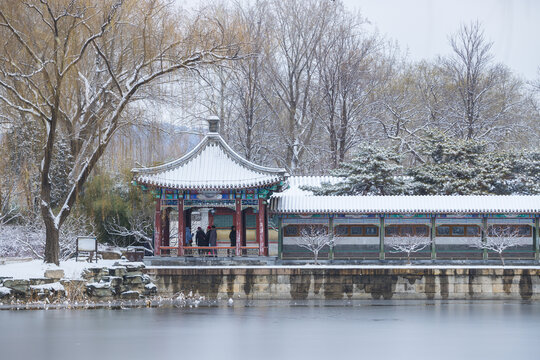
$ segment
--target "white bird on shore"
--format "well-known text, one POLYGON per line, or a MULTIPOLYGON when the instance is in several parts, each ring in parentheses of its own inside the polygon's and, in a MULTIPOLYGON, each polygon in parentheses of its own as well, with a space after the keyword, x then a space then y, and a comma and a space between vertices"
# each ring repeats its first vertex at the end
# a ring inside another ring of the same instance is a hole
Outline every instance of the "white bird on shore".
POLYGON ((234 302, 235 301, 231 298, 229 298, 228 302, 228 306, 232 306, 234 302))

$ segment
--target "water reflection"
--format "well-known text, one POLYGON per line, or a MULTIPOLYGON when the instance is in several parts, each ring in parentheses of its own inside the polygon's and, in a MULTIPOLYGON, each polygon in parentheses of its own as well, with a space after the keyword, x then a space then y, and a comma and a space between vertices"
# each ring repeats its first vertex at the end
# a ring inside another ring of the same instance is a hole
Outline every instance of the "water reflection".
POLYGON ((503 302, 380 302, 322 303, 257 303, 246 306, 200 308, 63 311, 0 311, 0 359, 146 359, 158 357, 176 359, 322 359, 347 358, 408 359, 539 359, 535 346, 540 328, 540 303, 503 302))

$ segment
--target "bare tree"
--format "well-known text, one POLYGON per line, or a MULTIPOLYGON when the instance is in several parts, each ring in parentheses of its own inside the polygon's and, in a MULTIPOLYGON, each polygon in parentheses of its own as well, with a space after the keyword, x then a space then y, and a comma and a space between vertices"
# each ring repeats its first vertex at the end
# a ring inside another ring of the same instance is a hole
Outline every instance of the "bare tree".
POLYGON ((477 21, 466 25, 462 25, 457 33, 450 37, 450 44, 453 51, 453 55, 440 59, 441 67, 446 78, 448 93, 445 97, 446 101, 446 109, 455 134, 468 139, 481 139, 504 135, 515 123, 515 109, 523 99, 519 93, 521 82, 514 78, 509 70, 501 64, 493 64, 493 57, 491 51, 493 43, 486 39, 481 24, 477 21))
POLYGON ((392 249, 391 252, 398 253, 407 253, 407 258, 408 264, 412 264, 411 263, 410 257, 412 253, 415 253, 420 251, 431 245, 431 240, 428 236, 408 235, 401 236, 394 236, 385 238, 384 243, 392 249))
POLYGON ((346 153, 361 140, 366 120, 369 116, 370 109, 374 99, 373 94, 379 84, 383 79, 378 70, 379 59, 384 55, 379 51, 382 44, 376 35, 367 32, 363 27, 363 20, 344 11, 344 9, 339 9, 333 22, 322 38, 321 43, 316 52, 317 70, 316 95, 321 101, 313 101, 313 115, 324 127, 328 135, 328 146, 330 154, 330 167, 335 168, 344 161, 346 153))
POLYGON ((134 246, 132 245, 143 247, 147 251, 153 254, 153 236, 152 238, 153 225, 152 220, 142 214, 138 214, 129 218, 129 226, 121 225, 118 219, 112 219, 108 222, 105 223, 105 229, 110 236, 123 238, 129 242, 124 242, 124 246, 134 246))
POLYGON ((237 17, 242 30, 242 37, 246 43, 245 52, 250 55, 244 59, 233 64, 233 71, 230 83, 232 95, 237 99, 232 106, 236 117, 231 124, 231 140, 236 143, 241 152, 248 160, 270 165, 273 159, 267 150, 270 141, 266 135, 274 131, 275 125, 267 104, 264 100, 264 94, 268 92, 268 79, 263 76, 269 60, 265 53, 265 49, 268 45, 268 38, 272 31, 268 15, 269 7, 265 2, 257 2, 253 5, 239 6, 235 8, 235 17, 237 17))
POLYGON ((8 190, 7 194, 2 194, 0 190, 0 229, 3 225, 7 224, 21 216, 20 209, 11 202, 11 197, 13 186, 8 190))
POLYGON ((297 241, 298 246, 308 250, 313 254, 315 264, 318 264, 318 258, 319 252, 325 248, 329 248, 330 251, 335 245, 335 237, 329 235, 326 227, 318 226, 311 226, 301 230, 300 237, 297 241))
POLYGON ((266 69, 266 75, 270 83, 270 92, 265 95, 265 100, 269 106, 275 119, 279 121, 277 128, 281 140, 276 149, 276 155, 281 154, 280 163, 293 173, 297 172, 301 164, 301 160, 316 130, 316 124, 310 112, 316 67, 315 56, 322 37, 329 27, 337 6, 335 3, 322 0, 310 0, 306 1, 294 0, 276 0, 271 2, 271 12, 274 30, 271 34, 271 44, 266 51, 268 61, 266 69))
POLYGON ((505 266, 503 254, 509 248, 520 246, 524 246, 530 243, 527 238, 520 234, 519 229, 515 227, 506 226, 497 226, 495 225, 488 228, 488 235, 484 241, 480 238, 475 238, 473 242, 469 245, 472 247, 490 251, 497 253, 503 266, 505 266))
MULTIPOLYGON (((45 230, 43 222, 39 215, 30 213, 22 218, 18 223, 4 226, 0 235, 0 253, 6 253, 10 256, 29 256, 38 259, 44 259, 45 239, 45 230)), ((72 257, 76 251, 76 239, 80 236, 95 236, 95 230, 92 221, 82 214, 74 214, 66 220, 64 226, 60 229, 59 240, 59 260, 66 260, 72 257)))
POLYGON ((24 1, 7 0, 0 3, 0 36, 3 40, 0 58, 0 103, 33 119, 42 132, 43 151, 40 168, 40 208, 46 231, 45 261, 58 264, 60 251, 59 236, 60 230, 74 206, 78 194, 119 127, 130 122, 128 111, 136 109, 135 102, 151 95, 153 86, 160 80, 174 80, 174 74, 182 70, 195 71, 200 67, 236 57, 238 51, 230 34, 218 19, 175 12, 170 3, 159 0, 141 2, 133 0, 106 0, 90 6, 83 0, 49 2, 45 0, 24 1), (57 143, 63 139, 70 143, 70 161, 65 161, 63 165, 68 174, 68 185, 61 195, 61 206, 54 208, 50 198, 57 174, 51 172, 57 143))
POLYGON ((440 100, 435 84, 440 85, 439 78, 431 65, 426 63, 421 63, 414 66, 410 66, 398 59, 397 55, 387 56, 386 69, 386 75, 388 79, 380 89, 377 95, 376 109, 373 116, 377 124, 378 136, 391 141, 399 154, 410 154, 409 164, 423 163, 425 160, 419 150, 418 146, 423 135, 442 116, 438 108, 440 100))

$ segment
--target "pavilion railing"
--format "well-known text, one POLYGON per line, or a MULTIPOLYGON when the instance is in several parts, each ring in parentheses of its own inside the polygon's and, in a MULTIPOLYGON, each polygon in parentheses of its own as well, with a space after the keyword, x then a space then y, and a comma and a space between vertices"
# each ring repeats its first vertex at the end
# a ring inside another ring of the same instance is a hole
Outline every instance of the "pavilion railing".
MULTIPOLYGON (((217 246, 213 247, 209 246, 185 246, 183 248, 184 256, 193 257, 229 257, 238 256, 236 252, 236 247, 217 246)), ((258 256, 264 254, 259 254, 259 246, 240 246, 240 256, 258 256)), ((160 256, 177 256, 180 252, 179 247, 165 246, 160 246, 160 256)))

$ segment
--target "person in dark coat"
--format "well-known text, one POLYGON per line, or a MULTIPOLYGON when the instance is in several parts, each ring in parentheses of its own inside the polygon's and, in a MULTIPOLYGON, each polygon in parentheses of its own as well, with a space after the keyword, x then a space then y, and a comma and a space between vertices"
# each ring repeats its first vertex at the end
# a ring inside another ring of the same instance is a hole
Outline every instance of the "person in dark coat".
MULTIPOLYGON (((229 234, 230 244, 231 247, 236 247, 236 233, 235 226, 231 226, 231 230, 229 234)), ((234 255, 234 251, 235 251, 233 248, 232 252, 234 255)))
MULTIPOLYGON (((212 247, 216 247, 217 245, 217 234, 216 227, 213 225, 211 228, 210 232, 209 241, 209 245, 212 247)), ((215 256, 216 256, 216 252, 213 248, 212 250, 212 255, 215 256)))
POLYGON ((210 246, 210 240, 211 226, 208 226, 205 234, 205 245, 203 246, 210 246))
MULTIPOLYGON (((198 247, 203 246, 207 246, 205 233, 201 227, 198 227, 196 233, 196 244, 198 247)), ((203 250, 199 249, 199 254, 203 254, 203 250)))

